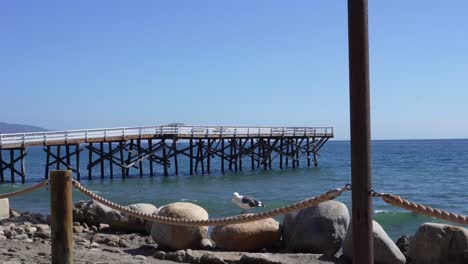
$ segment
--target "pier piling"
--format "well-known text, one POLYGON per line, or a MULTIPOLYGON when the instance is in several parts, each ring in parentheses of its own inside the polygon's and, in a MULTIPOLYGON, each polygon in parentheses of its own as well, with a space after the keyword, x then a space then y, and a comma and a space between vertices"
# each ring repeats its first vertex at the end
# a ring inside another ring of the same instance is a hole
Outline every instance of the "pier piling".
POLYGON ((288 167, 290 160, 293 167, 298 167, 301 155, 307 155, 309 167, 312 159, 317 166, 317 154, 320 149, 333 135, 333 128, 289 128, 215 127, 180 127, 125 128, 93 130, 54 132, 49 132, 25 134, 2 134, 0 138, 0 158, 1 162, 0 171, 0 181, 5 182, 5 173, 10 170, 12 183, 17 175, 21 177, 22 182, 26 181, 26 160, 27 148, 33 146, 44 146, 45 158, 45 178, 49 177, 51 167, 57 171, 64 167, 76 173, 76 179, 81 181, 81 162, 80 157, 81 147, 88 150, 87 164, 88 176, 89 181, 93 178, 93 170, 97 170, 101 179, 108 177, 113 179, 115 175, 114 165, 119 166, 123 179, 135 171, 137 175, 144 176, 144 166, 149 167, 149 176, 155 175, 157 170, 154 166, 162 166, 163 175, 169 176, 169 169, 175 176, 179 174, 179 162, 189 160, 189 175, 211 173, 218 168, 213 167, 219 163, 223 173, 228 169, 232 171, 245 171, 245 158, 250 159, 250 166, 252 170, 256 168, 272 169, 274 164, 279 164, 280 168, 288 167), (75 154, 76 161, 71 160, 75 154), (179 160, 180 154, 185 158, 179 160))

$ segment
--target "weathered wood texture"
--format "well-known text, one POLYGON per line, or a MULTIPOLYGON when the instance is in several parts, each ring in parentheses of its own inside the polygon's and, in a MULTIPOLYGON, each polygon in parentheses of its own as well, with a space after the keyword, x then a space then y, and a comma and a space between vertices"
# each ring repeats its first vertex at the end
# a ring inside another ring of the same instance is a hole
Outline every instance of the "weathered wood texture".
POLYGON ((50 218, 51 230, 51 234, 52 264, 73 264, 73 257, 74 249, 73 251, 72 210, 72 173, 71 169, 66 171, 52 171, 50 177, 50 196, 51 214, 50 218))

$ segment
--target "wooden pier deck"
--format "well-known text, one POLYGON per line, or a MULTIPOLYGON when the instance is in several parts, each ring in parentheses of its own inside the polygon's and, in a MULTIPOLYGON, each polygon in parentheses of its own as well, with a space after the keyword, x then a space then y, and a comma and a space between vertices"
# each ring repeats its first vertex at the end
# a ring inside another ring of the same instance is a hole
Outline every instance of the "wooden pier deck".
POLYGON ((210 173, 212 159, 219 158, 222 173, 228 170, 243 170, 243 160, 250 159, 251 170, 262 166, 265 169, 271 169, 272 161, 277 158, 280 168, 289 167, 289 161, 292 167, 299 166, 299 156, 307 155, 307 165, 311 166, 311 158, 317 167, 317 153, 327 141, 333 137, 333 127, 270 127, 228 126, 150 126, 146 127, 111 128, 41 132, 6 134, 0 134, 0 182, 5 182, 5 174, 9 171, 11 182, 15 182, 18 175, 24 183, 26 179, 25 171, 27 148, 37 146, 44 146, 45 158, 45 177, 47 177, 50 167, 58 168, 62 167, 74 170, 77 180, 81 180, 81 160, 80 153, 84 148, 88 148, 88 179, 92 179, 92 168, 100 165, 101 179, 105 176, 114 177, 114 167, 120 168, 120 177, 127 177, 131 168, 139 169, 139 174, 143 175, 143 160, 148 163, 150 177, 154 175, 154 164, 162 167, 164 176, 169 176, 169 168, 173 169, 174 174, 179 174, 178 155, 188 158, 190 175, 197 173, 200 168, 202 174, 210 173), (104 164, 105 160, 109 166, 108 175, 105 175, 104 164))

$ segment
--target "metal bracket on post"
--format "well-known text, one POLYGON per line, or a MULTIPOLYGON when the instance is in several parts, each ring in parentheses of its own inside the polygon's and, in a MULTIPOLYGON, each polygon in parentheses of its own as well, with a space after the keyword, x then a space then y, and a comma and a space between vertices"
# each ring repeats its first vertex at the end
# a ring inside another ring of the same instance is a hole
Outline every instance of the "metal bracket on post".
POLYGON ((50 175, 50 198, 51 214, 50 219, 52 244, 51 242, 52 254, 52 264, 73 264, 74 251, 73 247, 72 212, 72 173, 71 169, 66 171, 52 171, 50 175))

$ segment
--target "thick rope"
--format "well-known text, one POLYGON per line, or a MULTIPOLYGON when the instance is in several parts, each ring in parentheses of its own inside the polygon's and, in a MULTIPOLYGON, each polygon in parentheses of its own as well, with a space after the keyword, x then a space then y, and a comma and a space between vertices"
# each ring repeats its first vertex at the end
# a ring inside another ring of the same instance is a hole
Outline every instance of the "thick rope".
POLYGON ((445 211, 420 204, 414 203, 392 194, 384 193, 376 193, 375 191, 371 191, 371 196, 376 197, 380 197, 387 203, 394 206, 397 206, 416 213, 431 217, 459 224, 468 225, 468 216, 456 214, 445 211))
POLYGON ((48 185, 49 181, 50 180, 45 180, 43 181, 30 187, 8 193, 0 194, 0 199, 13 197, 35 191, 35 190, 39 189, 48 185))
POLYGON ((233 224, 245 223, 259 220, 274 217, 317 205, 323 202, 334 199, 350 189, 350 185, 346 185, 345 187, 331 190, 320 196, 310 198, 294 204, 264 212, 252 214, 239 215, 223 218, 202 220, 184 219, 154 215, 139 212, 128 207, 117 204, 99 196, 83 186, 77 181, 73 180, 73 186, 78 190, 92 199, 111 208, 132 216, 164 224, 187 226, 219 226, 233 224))

